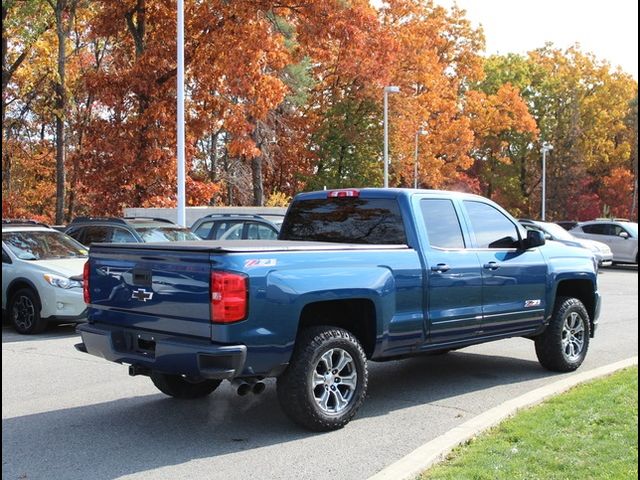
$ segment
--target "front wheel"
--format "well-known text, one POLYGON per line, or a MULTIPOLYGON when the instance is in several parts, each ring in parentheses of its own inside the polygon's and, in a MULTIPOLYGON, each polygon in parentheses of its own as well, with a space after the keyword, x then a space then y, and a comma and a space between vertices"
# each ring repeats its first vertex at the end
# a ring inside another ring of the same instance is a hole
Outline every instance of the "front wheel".
POLYGON ((9 308, 9 313, 12 324, 16 331, 21 334, 34 334, 42 332, 47 328, 47 320, 41 318, 41 309, 39 300, 37 294, 32 290, 28 288, 23 288, 16 292, 11 298, 9 308))
POLYGON ((196 381, 180 375, 171 375, 153 371, 151 375, 151 380, 158 389, 166 395, 181 399, 194 399, 204 397, 210 394, 220 385, 221 380, 200 380, 196 381))
POLYGON ((314 431, 329 431, 342 428, 354 417, 364 400, 368 383, 367 360, 359 341, 349 332, 340 328, 325 326, 308 328, 299 337, 290 363, 287 369, 277 380, 277 391, 279 402, 283 410, 295 423, 314 431))
POLYGON ((575 298, 559 297, 556 302, 552 319, 544 332, 535 338, 535 348, 538 359, 542 366, 549 370, 561 372, 568 372, 576 370, 583 362, 586 356, 589 345, 590 335, 590 321, 588 313, 582 302, 575 298))

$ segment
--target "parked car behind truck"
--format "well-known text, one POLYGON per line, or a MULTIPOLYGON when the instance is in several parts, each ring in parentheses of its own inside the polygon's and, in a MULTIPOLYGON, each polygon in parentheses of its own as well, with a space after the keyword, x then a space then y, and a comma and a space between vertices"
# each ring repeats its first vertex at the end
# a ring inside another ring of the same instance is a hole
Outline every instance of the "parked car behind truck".
POLYGON ((598 262, 599 267, 612 266, 613 254, 610 248, 607 244, 593 240, 577 238, 567 231, 561 226, 554 223, 544 222, 527 219, 519 219, 520 223, 528 230, 540 230, 544 235, 546 240, 552 240, 570 246, 585 248, 592 252, 598 262))
POLYGON ((23 334, 33 334, 43 332, 49 324, 62 323, 76 323, 84 320, 86 316, 86 308, 82 292, 82 272, 88 253, 87 249, 67 235, 38 222, 21 220, 14 221, 2 219, 2 309, 17 332, 23 334))
POLYGON ((597 219, 597 220, 580 223, 570 230, 571 234, 579 238, 598 241, 607 244, 613 252, 613 263, 638 263, 638 224, 627 220, 615 219, 597 219))
POLYGON ((90 246, 94 243, 161 242, 168 242, 186 240, 200 240, 190 229, 178 225, 167 219, 148 217, 127 217, 123 218, 105 217, 77 217, 65 228, 65 233, 85 245, 90 246))
POLYGON ((564 372, 574 370, 582 364, 597 326, 600 301, 594 257, 585 249, 546 244, 541 232, 528 232, 500 206, 482 197, 452 192, 388 189, 364 189, 314 192, 297 195, 284 218, 279 241, 229 241, 177 242, 169 244, 93 245, 85 271, 85 298, 90 306, 89 323, 78 328, 82 338, 77 350, 129 365, 130 375, 148 375, 160 391, 177 398, 195 398, 210 394, 224 379, 236 381, 245 392, 247 384, 258 385, 264 377, 277 377, 277 396, 285 413, 302 426, 319 432, 343 427, 354 417, 365 398, 368 382, 368 362, 451 349, 517 336, 533 339, 539 362, 547 369, 564 372))

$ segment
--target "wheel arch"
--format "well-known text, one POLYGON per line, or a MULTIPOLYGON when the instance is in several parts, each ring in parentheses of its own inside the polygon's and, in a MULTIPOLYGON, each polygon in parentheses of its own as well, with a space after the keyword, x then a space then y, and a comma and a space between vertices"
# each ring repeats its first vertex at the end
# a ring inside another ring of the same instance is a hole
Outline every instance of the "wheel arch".
POLYGON ((372 357, 376 343, 376 310, 374 302, 367 298, 352 298, 312 302, 303 307, 300 317, 297 335, 309 327, 324 325, 341 328, 348 331, 358 339, 368 359, 372 357))
POLYGON ((6 292, 7 300, 7 306, 15 293, 23 288, 27 288, 33 291, 38 301, 40 307, 42 307, 42 301, 39 294, 38 290, 34 283, 28 279, 24 278, 15 278, 9 285, 6 292))
POLYGON ((593 337, 594 331, 594 325, 597 305, 595 286, 591 280, 585 279, 569 279, 558 282, 554 299, 554 304, 558 298, 565 297, 570 297, 575 298, 581 301, 585 307, 589 315, 590 327, 590 336, 593 337))

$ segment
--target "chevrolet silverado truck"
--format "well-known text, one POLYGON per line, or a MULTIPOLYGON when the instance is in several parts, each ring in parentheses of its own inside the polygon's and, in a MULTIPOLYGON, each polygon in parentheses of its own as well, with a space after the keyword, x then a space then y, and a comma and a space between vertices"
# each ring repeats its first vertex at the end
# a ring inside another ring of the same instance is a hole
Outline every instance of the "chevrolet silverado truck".
POLYGON ((287 211, 278 241, 218 241, 93 245, 84 272, 83 289, 89 309, 88 322, 77 327, 82 339, 76 350, 129 366, 130 375, 147 375, 161 392, 176 398, 191 399, 209 395, 226 379, 236 383, 239 394, 264 390, 263 378, 275 377, 280 406, 292 420, 311 430, 326 431, 343 427, 353 418, 366 397, 369 362, 448 351, 476 344, 519 336, 533 340, 540 364, 551 371, 568 372, 581 366, 596 328, 600 303, 595 259, 588 250, 546 242, 540 231, 528 231, 493 201, 474 195, 440 191, 393 189, 350 189, 298 194, 287 211))

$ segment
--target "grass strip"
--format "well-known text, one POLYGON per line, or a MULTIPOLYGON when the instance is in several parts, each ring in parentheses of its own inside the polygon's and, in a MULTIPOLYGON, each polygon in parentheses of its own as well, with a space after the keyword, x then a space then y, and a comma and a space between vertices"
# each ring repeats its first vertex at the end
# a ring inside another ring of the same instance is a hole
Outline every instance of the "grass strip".
POLYGON ((492 479, 525 480, 582 479, 638 479, 638 368, 634 367, 574 388, 540 405, 521 412, 484 434, 453 451, 445 461, 422 474, 419 480, 464 479, 475 480, 492 479))

